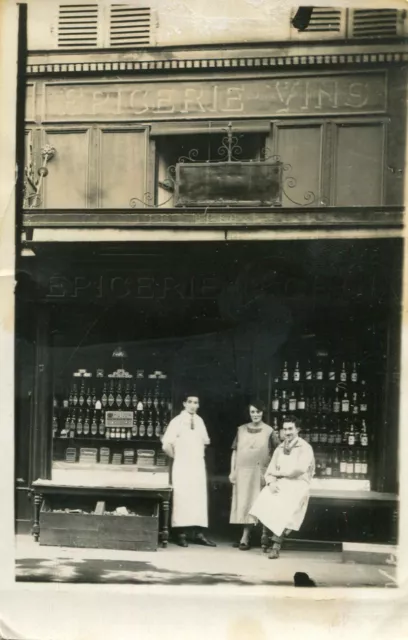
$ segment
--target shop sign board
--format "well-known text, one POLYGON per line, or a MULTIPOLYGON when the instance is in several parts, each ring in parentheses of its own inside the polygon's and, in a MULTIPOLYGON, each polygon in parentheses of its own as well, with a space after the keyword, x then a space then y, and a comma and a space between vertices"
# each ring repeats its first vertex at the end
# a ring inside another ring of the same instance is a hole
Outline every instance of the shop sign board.
POLYGON ((367 113, 383 113, 386 109, 386 76, 384 71, 367 73, 269 76, 241 79, 237 78, 181 81, 168 80, 118 81, 49 82, 45 83, 42 107, 42 120, 50 122, 73 121, 147 121, 181 119, 218 119, 252 117, 316 116, 367 113))

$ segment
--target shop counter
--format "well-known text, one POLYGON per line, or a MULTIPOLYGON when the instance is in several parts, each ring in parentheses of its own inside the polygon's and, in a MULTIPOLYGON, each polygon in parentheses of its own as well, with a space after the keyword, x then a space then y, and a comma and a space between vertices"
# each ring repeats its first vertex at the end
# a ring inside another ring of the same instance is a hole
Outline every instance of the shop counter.
POLYGON ((32 530, 35 540, 47 545, 86 547, 133 550, 156 550, 159 544, 163 547, 167 547, 169 535, 169 516, 171 489, 167 472, 151 473, 143 472, 133 473, 107 470, 89 471, 85 469, 64 472, 62 468, 59 473, 53 473, 53 480, 38 479, 31 484, 34 497, 34 521, 32 530))

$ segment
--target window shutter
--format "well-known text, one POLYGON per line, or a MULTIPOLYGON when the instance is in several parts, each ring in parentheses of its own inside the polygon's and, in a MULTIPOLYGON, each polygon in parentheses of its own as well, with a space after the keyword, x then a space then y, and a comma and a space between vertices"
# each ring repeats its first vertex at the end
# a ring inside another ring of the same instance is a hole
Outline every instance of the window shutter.
POLYGON ((318 33, 325 32, 339 32, 341 27, 341 10, 330 7, 314 7, 309 24, 305 31, 318 33))
POLYGON ((58 21, 58 47, 65 48, 73 48, 94 47, 98 47, 98 4, 76 4, 71 5, 65 4, 59 6, 58 21))
POLYGON ((308 26, 303 30, 299 31, 293 26, 292 22, 296 14, 296 9, 291 11, 290 26, 290 39, 295 40, 340 39, 345 37, 346 23, 346 9, 327 7, 313 7, 313 9, 308 26))
POLYGON ((111 5, 110 16, 109 43, 111 47, 136 47, 149 45, 151 41, 151 12, 149 7, 140 8, 132 5, 121 4, 119 5, 111 5))
POLYGON ((353 37, 377 37, 398 36, 398 11, 395 9, 378 9, 374 10, 370 9, 355 9, 352 13, 352 33, 353 37))

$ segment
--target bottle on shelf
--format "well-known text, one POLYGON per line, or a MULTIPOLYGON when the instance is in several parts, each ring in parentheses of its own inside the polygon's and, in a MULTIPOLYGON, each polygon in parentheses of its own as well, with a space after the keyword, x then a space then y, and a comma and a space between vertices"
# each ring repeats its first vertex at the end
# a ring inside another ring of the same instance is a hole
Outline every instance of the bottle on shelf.
POLYGON ((339 395, 339 391, 338 387, 336 387, 334 400, 333 403, 333 412, 335 413, 339 413, 341 405, 339 395))
POLYGON ((347 466, 347 478, 352 479, 354 476, 354 457, 353 452, 351 449, 348 451, 347 466))
POLYGON ((108 403, 108 389, 106 381, 105 383, 104 381, 103 388, 101 399, 101 404, 104 409, 107 407, 108 403))
POLYGON ((358 382, 358 367, 356 362, 353 362, 352 369, 350 376, 351 382, 356 383, 358 382))
POLYGON ((129 427, 126 431, 126 437, 129 441, 132 437, 132 433, 130 428, 129 427))
POLYGON ((134 411, 135 409, 136 411, 138 400, 136 387, 136 383, 133 383, 131 399, 131 405, 134 411))
POLYGON ((361 423, 360 439, 360 443, 362 447, 367 447, 368 445, 368 434, 367 427, 365 419, 363 419, 361 423))
POLYGON ((117 410, 121 410, 122 408, 123 401, 122 390, 122 384, 120 380, 119 380, 117 388, 117 391, 115 399, 115 403, 117 410))
POLYGON ((83 430, 84 436, 89 435, 90 431, 90 422, 89 409, 87 409, 85 415, 83 430))
POLYGON ((160 438, 161 434, 161 425, 158 419, 155 424, 155 428, 154 433, 157 438, 160 438))
POLYGON ((293 372, 293 382, 299 382, 300 380, 301 375, 300 373, 299 362, 296 362, 294 371, 293 372))
POLYGON ((324 415, 322 419, 320 427, 319 438, 319 442, 322 444, 327 444, 328 440, 328 430, 326 420, 324 415))
POLYGON ((288 363, 285 360, 284 365, 281 377, 282 381, 287 382, 289 379, 288 363))
POLYGON ((124 404, 126 409, 130 409, 132 403, 131 392, 130 384, 131 383, 127 382, 125 390, 124 404))
POLYGON ((98 434, 98 427, 96 419, 96 413, 94 412, 91 425, 91 434, 95 436, 98 434))
POLYGON ((354 473, 356 478, 360 478, 361 476, 361 463, 360 452, 357 448, 355 455, 354 468, 354 473))
POLYGON ((360 406, 359 408, 358 396, 357 392, 353 392, 352 398, 351 409, 351 413, 354 415, 358 415, 360 406))
POLYGON ((318 381, 322 381, 324 377, 323 366, 321 360, 319 359, 317 364, 316 371, 316 380, 318 381))
POLYGON ((81 436, 83 432, 83 419, 82 412, 80 412, 77 420, 76 427, 76 435, 81 436))
POLYGON ((108 402, 107 400, 107 403, 109 408, 112 409, 114 405, 115 401, 114 388, 114 383, 112 379, 109 386, 108 402))
POLYGON ((153 437, 154 433, 154 429, 153 424, 151 416, 148 421, 147 430, 147 435, 149 438, 153 437))
POLYGON ((335 448, 333 453, 332 474, 333 477, 339 477, 340 475, 340 462, 339 453, 337 448, 335 448))
POLYGON ((340 459, 340 477, 342 478, 346 478, 347 476, 347 465, 346 450, 342 448, 340 459))
POLYGON ((337 420, 337 422, 335 434, 335 443, 336 445, 340 445, 342 442, 342 436, 340 420, 337 420))
POLYGON ((98 432, 102 437, 105 436, 105 426, 103 418, 103 416, 99 416, 98 432))
POLYGON ((351 422, 350 427, 348 434, 348 445, 349 447, 353 447, 355 444, 355 435, 354 424, 352 423, 351 422))
POLYGON ((74 414, 72 413, 70 418, 69 425, 69 438, 72 439, 75 437, 76 426, 75 421, 74 414))
POLYGON ((110 439, 110 429, 108 426, 105 431, 105 437, 106 439, 110 439))
POLYGON ((369 475, 368 460, 367 450, 363 450, 361 454, 361 477, 366 479, 369 475))
POLYGON ((344 413, 349 413, 350 407, 350 403, 347 392, 345 392, 342 399, 341 404, 341 411, 344 413))
POLYGON ((291 394, 289 400, 289 411, 291 412, 296 411, 297 406, 297 402, 294 389, 293 391, 292 389, 291 394))
POLYGON ((96 389, 95 386, 92 390, 92 406, 95 410, 97 402, 97 400, 96 389))
POLYGON ((86 404, 89 409, 92 405, 92 397, 91 388, 89 387, 87 388, 86 397, 86 404))
POLYGON ((142 415, 139 427, 139 436, 142 438, 144 438, 146 434, 146 428, 144 415, 142 415))
POLYGON ((275 388, 272 400, 272 411, 275 412, 279 411, 280 399, 278 393, 278 389, 275 388))
POLYGON ((297 401, 297 407, 296 407, 298 411, 305 411, 306 407, 306 403, 304 394, 303 387, 301 387, 301 389, 299 397, 297 401))
POLYGON ((340 374, 340 381, 344 383, 347 382, 347 373, 346 366, 345 362, 343 362, 340 374))
POLYGON ((303 434, 302 436, 305 441, 310 443, 311 441, 311 433, 310 428, 309 419, 310 418, 306 417, 303 420, 303 428, 302 430, 303 434))
POLYGON ((312 365, 310 360, 308 360, 307 365, 305 371, 305 380, 309 381, 313 380, 313 372, 312 365))
POLYGON ((78 404, 78 387, 76 383, 74 384, 73 384, 72 403, 73 407, 76 408, 78 404))
POLYGON ((319 432, 318 425, 316 419, 314 419, 312 424, 311 431, 311 443, 313 444, 317 444, 319 441, 319 432))
POLYGON ((365 385, 366 385, 365 381, 361 381, 362 390, 360 398, 360 413, 366 413, 368 409, 367 404, 367 395, 365 385))
POLYGON ((334 445, 335 443, 335 436, 336 436, 333 423, 330 419, 330 421, 328 429, 328 437, 327 441, 329 445, 334 445))
POLYGON ((336 376, 335 361, 332 359, 330 363, 328 374, 328 377, 329 381, 334 381, 336 380, 336 376))
POLYGON ((81 383, 79 395, 78 399, 78 403, 81 408, 83 407, 86 401, 85 390, 85 384, 83 379, 81 382, 81 383))
POLYGON ((327 456, 326 465, 326 476, 328 477, 332 477, 333 473, 333 458, 331 453, 329 452, 327 456))
POLYGON ((121 440, 126 439, 126 429, 124 428, 123 427, 120 431, 120 438, 123 439, 121 440))
POLYGON ((286 413, 288 410, 288 401, 285 390, 283 390, 281 399, 280 408, 281 412, 286 413))
POLYGON ((132 433, 132 437, 137 437, 138 433, 138 429, 136 412, 134 412, 133 423, 131 433, 132 433))
POLYGON ((349 426, 348 419, 344 419, 343 423, 342 434, 342 443, 347 446, 348 445, 349 437, 349 426))
POLYGON ((313 394, 310 400, 310 407, 309 405, 310 413, 312 414, 316 414, 318 411, 318 402, 316 397, 317 396, 313 394))

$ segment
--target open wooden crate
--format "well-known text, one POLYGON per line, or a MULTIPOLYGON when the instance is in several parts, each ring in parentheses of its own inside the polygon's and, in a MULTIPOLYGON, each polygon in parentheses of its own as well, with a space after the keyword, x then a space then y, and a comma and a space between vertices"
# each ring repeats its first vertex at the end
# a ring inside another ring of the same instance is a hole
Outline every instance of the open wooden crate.
POLYGON ((153 501, 146 499, 111 498, 103 503, 92 497, 62 496, 58 495, 45 498, 41 507, 40 516, 40 545, 44 545, 142 551, 156 551, 158 546, 159 510, 159 505, 153 501), (125 507, 136 513, 133 515, 109 515, 118 507, 125 507), (87 513, 72 513, 66 509, 84 511, 87 513), (97 514, 94 512, 98 504, 97 514))

